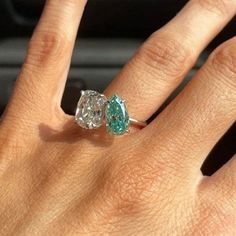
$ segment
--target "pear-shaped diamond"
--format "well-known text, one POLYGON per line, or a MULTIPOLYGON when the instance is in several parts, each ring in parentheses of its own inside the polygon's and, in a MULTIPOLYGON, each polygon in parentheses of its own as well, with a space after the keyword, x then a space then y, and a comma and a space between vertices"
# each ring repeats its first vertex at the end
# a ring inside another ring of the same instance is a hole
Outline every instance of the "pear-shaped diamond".
POLYGON ((83 128, 90 129, 95 129, 100 127, 103 123, 103 121, 105 113, 105 108, 107 101, 106 97, 103 95, 95 91, 90 90, 86 90, 81 92, 81 97, 78 103, 75 118, 77 124, 83 128))
POLYGON ((105 112, 106 118, 106 122, 107 128, 109 132, 115 135, 121 135, 128 131, 129 125, 129 117, 125 103, 119 96, 115 95, 113 95, 108 102, 106 109, 106 114, 105 112))

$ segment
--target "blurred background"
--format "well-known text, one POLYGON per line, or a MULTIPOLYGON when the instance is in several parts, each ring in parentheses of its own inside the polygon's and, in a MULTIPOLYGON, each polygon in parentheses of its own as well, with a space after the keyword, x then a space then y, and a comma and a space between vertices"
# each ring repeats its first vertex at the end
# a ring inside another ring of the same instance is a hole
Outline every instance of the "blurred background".
MULTIPOLYGON (((64 111, 73 115, 77 102, 79 98, 81 89, 91 89, 102 91, 111 81, 144 40, 152 33, 174 17, 187 1, 185 0, 93 0, 88 2, 85 14, 81 24, 79 35, 79 40, 76 44, 69 76, 62 104, 64 111)), ((41 0, 1 0, 0 3, 0 108, 0 114, 3 112, 11 94, 13 86, 18 74, 26 53, 27 45, 33 30, 41 14, 45 1, 41 0)), ((236 123, 219 142, 212 151, 201 169, 205 175, 211 175, 226 162, 236 153, 236 123)), ((202 54, 195 66, 180 86, 170 97, 154 116, 158 115, 188 82, 192 77, 196 70, 200 68, 212 50, 218 45, 224 41, 236 35, 236 17, 231 22, 225 29, 209 46, 202 54)))

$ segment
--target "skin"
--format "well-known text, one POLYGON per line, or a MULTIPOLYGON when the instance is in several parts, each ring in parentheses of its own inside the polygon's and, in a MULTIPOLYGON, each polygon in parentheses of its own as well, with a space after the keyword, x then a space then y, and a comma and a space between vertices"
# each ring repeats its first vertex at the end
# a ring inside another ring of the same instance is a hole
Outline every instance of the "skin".
MULTIPOLYGON (((64 114, 60 107, 61 98, 63 93, 77 31, 86 2, 85 0, 48 0, 42 16, 29 45, 28 53, 16 84, 13 95, 1 121, 0 134, 0 235, 19 235, 25 236, 44 235, 197 235, 236 235, 236 156, 211 177, 203 177, 200 168, 207 155, 220 138, 235 121, 236 113, 236 37, 219 46, 210 56, 208 60, 178 97, 150 124, 142 130, 135 129, 128 135, 113 137, 106 133, 105 128, 93 131, 83 130, 73 122, 73 117, 64 114)), ((236 0, 190 0, 183 10, 171 21, 161 29, 152 34, 106 90, 105 94, 109 96, 114 93, 118 94, 126 100, 130 115, 141 120, 147 120, 178 85, 194 64, 201 52, 207 45, 223 28, 236 13, 236 0)))

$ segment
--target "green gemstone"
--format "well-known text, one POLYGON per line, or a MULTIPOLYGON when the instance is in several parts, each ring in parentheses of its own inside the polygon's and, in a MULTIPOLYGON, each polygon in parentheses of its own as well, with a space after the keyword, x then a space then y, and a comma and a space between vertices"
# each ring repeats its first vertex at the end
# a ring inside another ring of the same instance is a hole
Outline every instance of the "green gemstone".
POLYGON ((121 135, 128 131, 129 125, 129 116, 124 102, 119 96, 115 95, 113 95, 108 102, 108 104, 106 108, 106 122, 108 131, 114 135, 121 135))

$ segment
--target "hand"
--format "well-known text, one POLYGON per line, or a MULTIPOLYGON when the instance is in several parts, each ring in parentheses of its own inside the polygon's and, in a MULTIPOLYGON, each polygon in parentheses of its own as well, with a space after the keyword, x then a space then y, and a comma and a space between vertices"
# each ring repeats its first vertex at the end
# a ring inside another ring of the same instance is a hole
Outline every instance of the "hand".
MULTIPOLYGON (((210 177, 203 177, 200 168, 205 158, 219 139, 236 120, 236 38, 229 40, 214 51, 205 64, 181 93, 153 122, 143 129, 132 130, 131 134, 112 138, 103 128, 91 131, 81 129, 73 122, 73 118, 63 113, 60 105, 78 27, 86 2, 85 0, 48 0, 44 12, 31 40, 27 56, 10 102, 3 117, 0 128, 0 234, 29 236, 40 235, 198 235, 236 235, 236 157, 210 177)), ((236 13, 236 0, 191 0, 181 12, 170 22, 151 36, 105 91, 106 96, 116 93, 126 100, 130 115, 140 120, 147 120, 177 86, 194 64, 200 53, 206 46, 236 13)))

